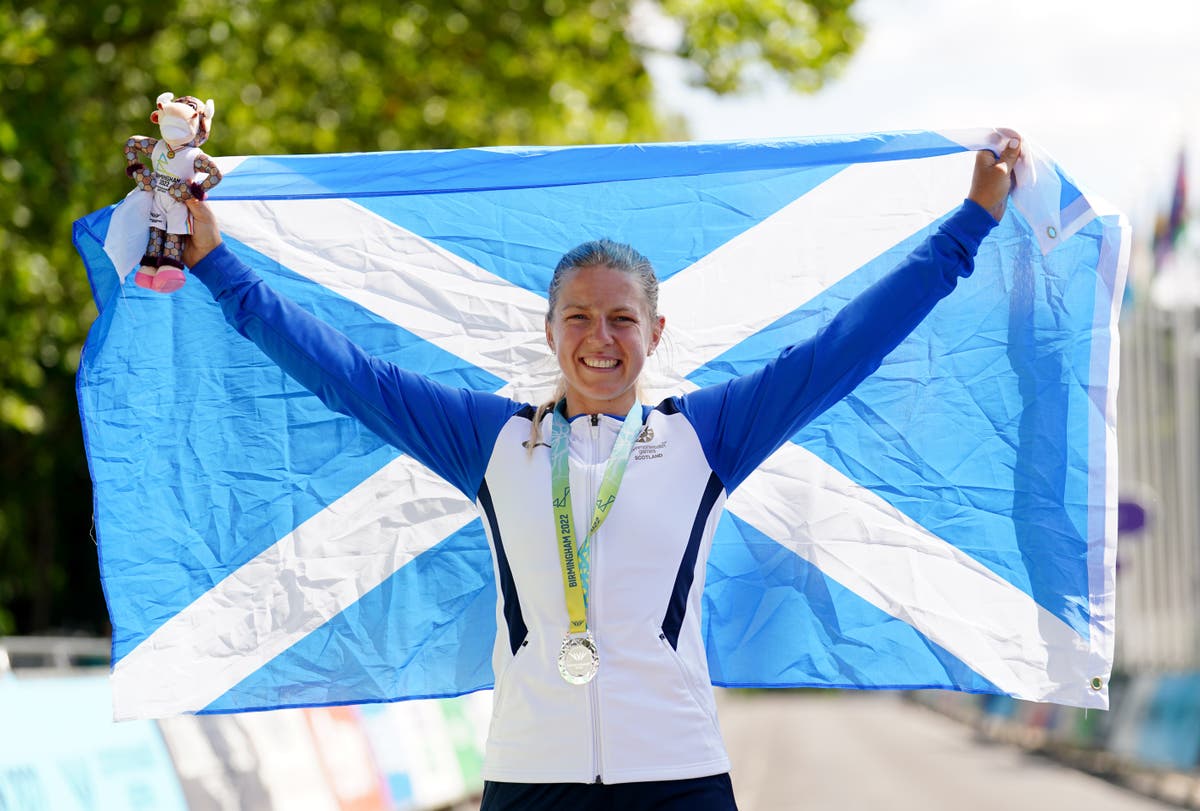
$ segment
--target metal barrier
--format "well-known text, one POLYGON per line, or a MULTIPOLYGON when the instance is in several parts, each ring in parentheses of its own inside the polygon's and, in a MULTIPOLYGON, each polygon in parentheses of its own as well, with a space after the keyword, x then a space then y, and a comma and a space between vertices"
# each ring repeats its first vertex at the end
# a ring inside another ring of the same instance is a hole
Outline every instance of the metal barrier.
POLYGON ((87 637, 15 636, 0 637, 0 673, 21 670, 31 670, 70 671, 109 667, 112 645, 108 639, 87 637))
MULTIPOLYGON (((1165 297, 1160 288, 1168 270, 1152 277, 1148 269, 1153 263, 1146 255, 1134 256, 1133 305, 1121 318, 1121 366, 1117 424, 1122 501, 1135 502, 1146 511, 1145 527, 1121 535, 1118 548, 1116 661, 1130 674, 1200 669, 1200 311, 1189 297, 1165 297)), ((1200 279, 1200 247, 1175 259, 1180 265, 1169 272, 1194 274, 1200 279)))

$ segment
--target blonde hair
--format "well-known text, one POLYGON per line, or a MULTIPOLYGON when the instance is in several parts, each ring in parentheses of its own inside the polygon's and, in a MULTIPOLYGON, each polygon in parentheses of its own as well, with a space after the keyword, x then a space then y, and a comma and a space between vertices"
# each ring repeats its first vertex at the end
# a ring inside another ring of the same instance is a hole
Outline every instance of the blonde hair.
MULTIPOLYGON (((567 252, 557 264, 548 289, 548 306, 546 318, 548 324, 557 306, 560 290, 567 274, 577 269, 588 267, 606 267, 629 274, 637 280, 644 296, 651 320, 658 320, 657 310, 659 286, 653 266, 647 258, 629 245, 603 238, 584 243, 567 252)), ((567 384, 565 376, 559 374, 551 399, 539 405, 532 422, 527 448, 530 456, 540 439, 540 424, 546 413, 566 396, 567 384)))

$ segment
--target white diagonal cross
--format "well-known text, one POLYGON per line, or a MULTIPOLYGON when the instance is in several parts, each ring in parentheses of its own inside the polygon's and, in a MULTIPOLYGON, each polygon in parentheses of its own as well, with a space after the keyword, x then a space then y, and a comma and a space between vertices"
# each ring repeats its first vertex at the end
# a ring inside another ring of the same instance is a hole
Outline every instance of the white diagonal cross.
MULTIPOLYGON (((156 630, 113 667, 114 712, 117 718, 154 717, 201 710, 423 552, 477 517, 473 506, 449 485, 408 456, 399 457, 248 563, 156 630), (401 532, 395 531, 397 508, 411 515, 401 532), (382 526, 378 504, 388 504, 389 525, 382 526)), ((1046 651, 1087 649, 1075 632, 1019 590, 803 449, 788 442, 743 483, 727 504, 730 510, 889 614, 900 617, 1006 692, 1043 700, 1086 679, 1074 663, 1087 657, 1052 658, 1046 651), (943 610, 930 609, 923 583, 964 598, 943 610), (838 518, 865 511, 872 516, 870 535, 838 518), (866 544, 865 538, 904 539, 904 543, 866 544), (1001 655, 987 643, 1006 639, 1001 655)), ((669 320, 671 369, 647 367, 647 387, 658 396, 694 389, 686 376, 936 220, 962 200, 970 155, 853 166, 662 283, 659 306, 669 320), (946 187, 931 185, 931 178, 947 178, 946 187), (950 164, 930 170, 933 160, 950 164)), ((546 390, 556 369, 544 342, 545 300, 344 199, 214 203, 228 235, 508 383, 501 392, 525 401, 546 390)))

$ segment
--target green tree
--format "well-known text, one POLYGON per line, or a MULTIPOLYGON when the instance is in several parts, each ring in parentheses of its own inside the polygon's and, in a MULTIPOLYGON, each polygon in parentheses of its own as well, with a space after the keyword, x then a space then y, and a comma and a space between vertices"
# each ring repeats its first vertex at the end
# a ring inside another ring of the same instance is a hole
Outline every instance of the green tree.
POLYGON ((86 277, 69 241, 72 220, 121 198, 131 186, 123 172, 122 144, 130 134, 156 134, 148 119, 155 97, 165 90, 217 100, 213 136, 206 148, 213 155, 445 148, 493 144, 647 141, 687 136, 680 119, 656 112, 645 60, 654 50, 638 24, 648 9, 677 34, 676 54, 694 65, 696 81, 720 93, 736 90, 756 71, 774 70, 802 89, 813 90, 850 55, 862 35, 847 0, 659 0, 592 0, 453 0, 383 4, 327 0, 244 0, 25 2, 0 2, 0 380, 0 633, 69 628, 105 631, 91 521, 92 506, 74 395, 74 379, 87 329, 95 315, 86 277))

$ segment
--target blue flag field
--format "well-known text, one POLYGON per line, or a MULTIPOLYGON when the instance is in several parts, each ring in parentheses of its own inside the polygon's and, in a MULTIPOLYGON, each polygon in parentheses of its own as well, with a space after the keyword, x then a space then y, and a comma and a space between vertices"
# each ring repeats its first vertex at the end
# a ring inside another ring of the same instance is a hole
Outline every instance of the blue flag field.
MULTIPOLYGON (((715 685, 957 689, 1086 707, 1106 707, 1113 653, 1115 580, 1117 319, 1130 249, 1127 223, 1028 142, 1009 212, 980 248, 975 272, 854 392, 795 435, 730 495, 708 564, 704 624, 715 685)), ((144 291, 130 277, 146 243, 145 194, 78 219, 73 232, 100 309, 80 362, 78 397, 94 491, 101 574, 112 622, 114 715, 132 718, 448 696, 489 688, 497 609, 492 557, 475 507, 459 491, 352 420, 330 411, 229 328, 205 287, 193 278, 172 296, 144 291)), ((541 402, 558 371, 544 339, 545 290, 560 254, 585 240, 608 237, 637 246, 658 269, 667 338, 647 370, 648 402, 748 372, 815 331, 849 300, 895 265, 961 203, 969 185, 974 150, 998 143, 996 132, 897 133, 750 142, 523 148, 217 159, 226 177, 209 195, 229 246, 273 285, 374 353, 443 382, 541 402)))

